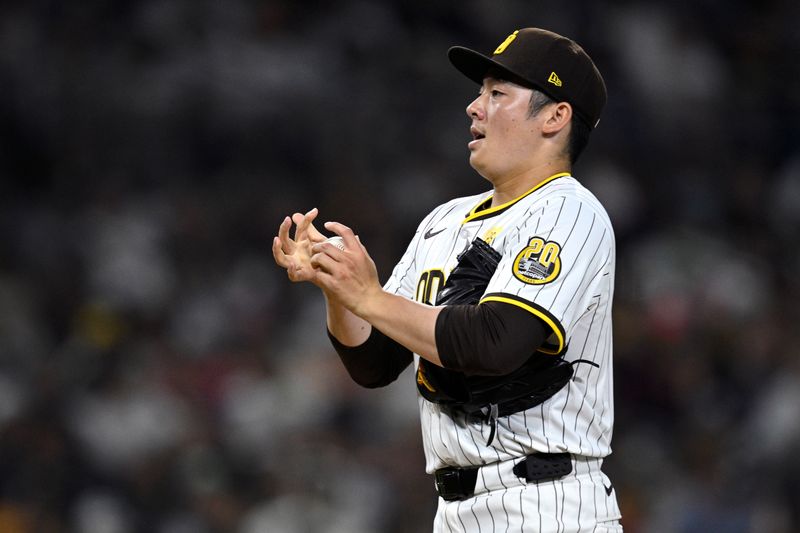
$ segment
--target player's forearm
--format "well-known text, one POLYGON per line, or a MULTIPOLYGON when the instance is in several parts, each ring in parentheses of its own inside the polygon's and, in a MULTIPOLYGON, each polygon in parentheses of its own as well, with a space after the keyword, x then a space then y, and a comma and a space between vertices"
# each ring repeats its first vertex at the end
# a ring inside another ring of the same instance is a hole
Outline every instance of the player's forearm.
POLYGON ((442 308, 433 307, 421 304, 400 296, 381 290, 359 304, 357 311, 362 318, 394 340, 432 363, 441 366, 435 335, 436 320, 442 308))
POLYGON ((326 302, 327 324, 328 329, 335 338, 344 345, 353 347, 358 346, 364 343, 370 335, 372 327, 369 322, 357 316, 340 304, 325 295, 326 302))

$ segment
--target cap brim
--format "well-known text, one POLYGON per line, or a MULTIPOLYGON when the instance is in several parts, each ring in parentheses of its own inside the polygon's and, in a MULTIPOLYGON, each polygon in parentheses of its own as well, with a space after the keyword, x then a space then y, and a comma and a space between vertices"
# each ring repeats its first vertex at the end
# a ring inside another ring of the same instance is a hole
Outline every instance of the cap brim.
POLYGON ((490 71, 506 80, 529 87, 536 87, 535 84, 509 69, 503 65, 476 51, 460 46, 453 46, 448 51, 448 57, 452 65, 463 74, 477 84, 482 84, 483 80, 490 71))

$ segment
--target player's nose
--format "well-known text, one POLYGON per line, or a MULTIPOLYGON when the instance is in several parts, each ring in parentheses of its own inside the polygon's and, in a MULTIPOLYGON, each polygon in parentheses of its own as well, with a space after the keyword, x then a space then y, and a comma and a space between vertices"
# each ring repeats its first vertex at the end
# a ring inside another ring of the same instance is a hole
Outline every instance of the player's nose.
POLYGON ((466 108, 466 112, 469 118, 473 119, 482 120, 485 118, 484 108, 481 101, 482 99, 482 95, 479 95, 476 99, 471 102, 466 108))

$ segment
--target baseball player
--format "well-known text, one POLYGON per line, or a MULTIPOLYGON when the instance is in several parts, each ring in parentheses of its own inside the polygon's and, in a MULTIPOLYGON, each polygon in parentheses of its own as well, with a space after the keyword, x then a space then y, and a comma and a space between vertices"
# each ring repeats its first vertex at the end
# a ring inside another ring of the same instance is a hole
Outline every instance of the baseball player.
POLYGON ((471 166, 493 186, 487 193, 452 200, 436 208, 422 221, 406 251, 383 288, 366 249, 350 228, 332 221, 324 227, 342 238, 343 250, 331 243, 313 226, 318 210, 285 218, 273 243, 273 255, 292 280, 314 282, 326 295, 328 335, 352 378, 366 388, 390 384, 410 364, 415 365, 426 469, 434 478, 440 500, 433 528, 435 532, 621 532, 620 513, 612 483, 600 468, 609 453, 613 422, 613 399, 611 314, 615 269, 615 235, 603 206, 570 172, 598 121, 607 96, 604 81, 590 57, 574 41, 540 28, 515 30, 488 56, 460 46, 449 49, 450 63, 480 86, 478 97, 466 108, 472 139, 468 145, 471 166), (293 222, 296 226, 294 239, 288 235, 293 222))

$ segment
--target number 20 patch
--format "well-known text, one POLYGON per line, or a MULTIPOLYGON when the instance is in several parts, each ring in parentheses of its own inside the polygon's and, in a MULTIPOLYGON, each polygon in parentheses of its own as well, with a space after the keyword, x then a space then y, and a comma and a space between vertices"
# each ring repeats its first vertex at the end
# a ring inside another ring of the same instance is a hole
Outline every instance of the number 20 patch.
POLYGON ((546 241, 539 237, 533 237, 529 241, 527 246, 517 254, 512 266, 514 276, 521 281, 528 284, 543 284, 551 282, 559 275, 561 268, 560 253, 561 249, 560 245, 552 241, 546 241))

